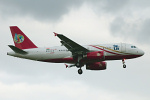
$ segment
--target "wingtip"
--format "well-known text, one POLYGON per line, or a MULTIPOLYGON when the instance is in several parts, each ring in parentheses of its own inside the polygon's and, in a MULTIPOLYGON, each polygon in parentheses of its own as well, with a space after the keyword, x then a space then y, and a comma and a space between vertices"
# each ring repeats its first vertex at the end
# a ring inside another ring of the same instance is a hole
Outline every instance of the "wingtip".
POLYGON ((58 34, 59 33, 53 32, 56 37, 58 34))
POLYGON ((66 68, 68 68, 68 66, 69 65, 65 64, 66 68))

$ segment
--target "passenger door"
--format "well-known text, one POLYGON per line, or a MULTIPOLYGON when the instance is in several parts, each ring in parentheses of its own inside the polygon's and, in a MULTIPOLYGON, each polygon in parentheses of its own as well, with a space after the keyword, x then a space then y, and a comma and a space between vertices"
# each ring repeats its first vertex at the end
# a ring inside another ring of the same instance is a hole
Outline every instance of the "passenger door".
POLYGON ((121 52, 126 52, 126 44, 125 43, 121 43, 121 52))

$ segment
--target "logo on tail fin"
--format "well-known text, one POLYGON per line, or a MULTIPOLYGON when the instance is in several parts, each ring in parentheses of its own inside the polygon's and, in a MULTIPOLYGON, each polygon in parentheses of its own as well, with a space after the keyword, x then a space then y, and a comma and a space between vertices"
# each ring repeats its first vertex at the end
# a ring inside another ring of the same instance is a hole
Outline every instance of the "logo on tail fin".
POLYGON ((22 43, 24 40, 24 36, 19 34, 15 33, 14 40, 16 43, 22 43))

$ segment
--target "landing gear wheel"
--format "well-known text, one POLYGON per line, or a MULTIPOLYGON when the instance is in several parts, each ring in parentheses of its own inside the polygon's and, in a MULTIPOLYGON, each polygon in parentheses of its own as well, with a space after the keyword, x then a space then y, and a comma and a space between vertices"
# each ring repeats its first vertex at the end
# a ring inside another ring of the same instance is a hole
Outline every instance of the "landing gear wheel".
POLYGON ((78 75, 79 73, 80 75, 83 73, 82 69, 79 69, 78 71, 78 75))
POLYGON ((126 68, 126 65, 124 63, 123 68, 126 68))

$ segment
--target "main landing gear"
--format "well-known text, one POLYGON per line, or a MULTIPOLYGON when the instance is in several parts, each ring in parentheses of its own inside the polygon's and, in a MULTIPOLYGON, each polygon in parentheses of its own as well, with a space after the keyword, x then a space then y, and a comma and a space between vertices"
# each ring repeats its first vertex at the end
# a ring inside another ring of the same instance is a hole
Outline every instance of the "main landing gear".
POLYGON ((68 65, 65 64, 66 68, 70 68, 76 66, 78 69, 79 67, 78 72, 78 73, 80 76, 83 72, 81 68, 82 66, 83 68, 84 64, 80 62, 83 57, 81 55, 77 57, 77 62, 73 65, 68 66, 68 65))
POLYGON ((76 66, 76 67, 80 69, 78 69, 78 73, 80 76, 83 72, 81 68, 83 65, 81 65, 77 63, 78 64, 72 65, 70 65, 70 66, 66 64, 65 63, 66 68, 70 68, 76 66))
POLYGON ((80 76, 83 72, 81 68, 78 70, 78 74, 80 74, 80 76))
POLYGON ((83 66, 85 65, 83 65, 78 62, 78 63, 75 64, 78 69, 79 67, 78 71, 78 75, 79 73, 81 75, 83 72, 81 68, 83 66))
POLYGON ((125 59, 122 59, 123 67, 124 68, 126 68, 125 59))
POLYGON ((81 55, 77 57, 77 63, 75 64, 78 69, 79 67, 78 72, 78 73, 80 76, 83 72, 81 68, 81 67, 85 65, 81 63, 80 62, 83 57, 83 55, 81 55))

